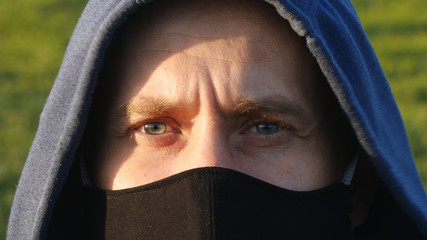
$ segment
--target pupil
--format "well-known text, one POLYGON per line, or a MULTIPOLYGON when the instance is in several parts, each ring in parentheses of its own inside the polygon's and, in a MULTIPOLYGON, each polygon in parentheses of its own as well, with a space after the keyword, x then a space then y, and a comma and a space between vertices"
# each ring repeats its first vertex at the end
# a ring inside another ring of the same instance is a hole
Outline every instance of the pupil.
POLYGON ((163 134, 165 132, 166 128, 165 124, 161 123, 151 123, 144 125, 144 130, 147 134, 156 135, 163 134))
POLYGON ((279 128, 280 127, 275 124, 265 123, 261 123, 263 124, 258 124, 256 127, 257 133, 262 134, 272 134, 278 132, 279 128))

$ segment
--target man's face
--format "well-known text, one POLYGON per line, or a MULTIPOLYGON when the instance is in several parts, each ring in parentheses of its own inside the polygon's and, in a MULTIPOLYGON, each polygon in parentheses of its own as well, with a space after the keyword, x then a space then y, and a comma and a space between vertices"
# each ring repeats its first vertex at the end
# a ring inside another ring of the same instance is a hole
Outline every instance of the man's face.
POLYGON ((227 3, 213 2, 200 4, 194 3, 171 6, 168 11, 152 8, 150 16, 139 17, 129 23, 120 40, 116 43, 114 52, 103 74, 114 88, 114 94, 105 99, 108 109, 99 121, 106 122, 96 141, 94 169, 95 184, 104 189, 122 189, 146 184, 186 170, 200 167, 215 166, 237 170, 278 186, 295 190, 310 190, 320 188, 339 180, 342 167, 336 153, 330 118, 325 112, 324 90, 321 75, 303 40, 298 37, 272 7, 255 2, 241 8, 238 3, 227 3))

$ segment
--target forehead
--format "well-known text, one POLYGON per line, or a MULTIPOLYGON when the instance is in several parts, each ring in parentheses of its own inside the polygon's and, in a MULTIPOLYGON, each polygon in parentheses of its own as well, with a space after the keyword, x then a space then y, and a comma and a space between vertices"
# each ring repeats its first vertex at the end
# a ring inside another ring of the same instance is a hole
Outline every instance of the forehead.
POLYGON ((294 68, 295 62, 306 62, 312 65, 313 60, 305 46, 304 40, 293 31, 287 21, 280 17, 272 5, 260 0, 220 0, 216 1, 200 0, 188 0, 166 1, 159 0, 142 7, 139 11, 128 19, 119 33, 114 45, 112 53, 108 59, 111 67, 107 67, 108 75, 117 75, 116 78, 127 78, 127 74, 132 74, 136 71, 149 72, 174 53, 183 53, 191 56, 197 53, 197 57, 205 58, 207 53, 211 58, 229 61, 247 62, 281 62, 294 68))
POLYGON ((119 39, 116 45, 120 45, 120 51, 124 58, 130 58, 139 51, 161 49, 165 49, 174 52, 180 52, 188 49, 191 53, 191 48, 201 43, 224 43, 216 51, 220 58, 230 51, 226 48, 241 48, 240 54, 233 56, 238 59, 250 57, 255 60, 263 60, 266 56, 270 59, 283 52, 283 46, 287 46, 301 40, 290 27, 287 21, 279 16, 273 6, 260 0, 223 0, 215 1, 199 0, 195 1, 187 0, 180 0, 176 1, 157 1, 142 7, 140 11, 128 20, 119 35, 119 39))
POLYGON ((256 31, 252 33, 258 34, 260 32, 255 28, 260 28, 265 32, 275 32, 270 29, 282 24, 283 20, 277 13, 273 6, 262 0, 218 0, 214 1, 206 0, 177 0, 171 1, 157 0, 150 4, 144 5, 139 11, 139 13, 134 15, 133 20, 128 21, 128 26, 140 28, 142 22, 146 23, 144 27, 149 31, 174 30, 179 32, 186 31, 184 32, 199 34, 201 29, 206 34, 221 36, 225 35, 246 34, 252 29, 256 31))
POLYGON ((317 101, 324 92, 320 86, 318 66, 306 47, 304 39, 298 36, 291 28, 288 22, 278 15, 273 6, 261 0, 221 0, 215 1, 199 0, 195 1, 189 0, 165 1, 159 0, 142 8, 126 21, 113 46, 112 53, 107 59, 107 64, 103 71, 103 81, 106 81, 109 101, 116 102, 112 105, 122 105, 138 94, 149 94, 181 97, 194 94, 188 91, 182 91, 186 94, 173 95, 183 86, 192 87, 199 85, 199 80, 191 81, 184 77, 180 78, 179 74, 197 74, 205 69, 220 74, 225 81, 214 81, 215 88, 228 99, 231 92, 245 92, 250 95, 261 95, 271 89, 274 93, 288 95, 305 106, 317 101), (156 90, 160 85, 162 90, 160 95, 149 89, 150 84, 156 90), (178 55, 186 55, 190 61, 183 64, 183 58, 178 55), (226 76, 229 72, 231 76, 237 76, 236 81, 226 76), (150 80, 151 76, 156 80, 150 80), (140 91, 144 88, 145 92, 140 91))

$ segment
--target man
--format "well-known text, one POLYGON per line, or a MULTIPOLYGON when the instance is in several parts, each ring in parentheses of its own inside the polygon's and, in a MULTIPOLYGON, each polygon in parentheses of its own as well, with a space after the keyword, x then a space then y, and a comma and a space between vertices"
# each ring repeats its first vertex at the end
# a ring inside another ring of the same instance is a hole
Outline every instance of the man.
POLYGON ((87 8, 71 44, 63 67, 43 114, 39 131, 22 176, 11 216, 9 238, 23 238, 190 239, 314 239, 399 239, 403 237, 417 239, 426 234, 426 197, 415 170, 401 120, 381 70, 362 31, 349 2, 340 1, 332 2, 298 1, 292 2, 236 1, 158 1, 143 5, 132 15, 138 6, 126 1, 109 5, 93 2, 87 8), (84 25, 90 17, 92 25, 84 25), (100 17, 93 17, 95 8, 100 17), (49 178, 37 179, 46 174, 49 178))

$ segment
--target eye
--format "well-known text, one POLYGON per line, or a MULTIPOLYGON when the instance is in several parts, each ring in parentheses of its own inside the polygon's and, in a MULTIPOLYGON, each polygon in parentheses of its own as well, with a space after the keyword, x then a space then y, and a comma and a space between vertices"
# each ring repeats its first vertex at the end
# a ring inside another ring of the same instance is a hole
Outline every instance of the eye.
POLYGON ((134 142, 140 146, 149 147, 155 147, 157 148, 171 146, 176 143, 180 139, 181 127, 174 119, 165 117, 160 119, 147 119, 146 121, 139 124, 135 124, 135 127, 131 128, 131 138, 134 142))
POLYGON ((165 123, 157 122, 151 122, 153 123, 148 123, 144 125, 141 127, 141 131, 150 135, 160 135, 165 133, 167 128, 167 126, 165 123))
POLYGON ((259 133, 257 134, 264 134, 264 135, 268 134, 272 134, 276 133, 280 130, 280 126, 278 124, 272 123, 259 123, 257 124, 248 131, 259 133))
POLYGON ((255 129, 258 134, 272 134, 277 133, 280 129, 280 128, 277 124, 271 123, 260 123, 255 126, 255 129))

